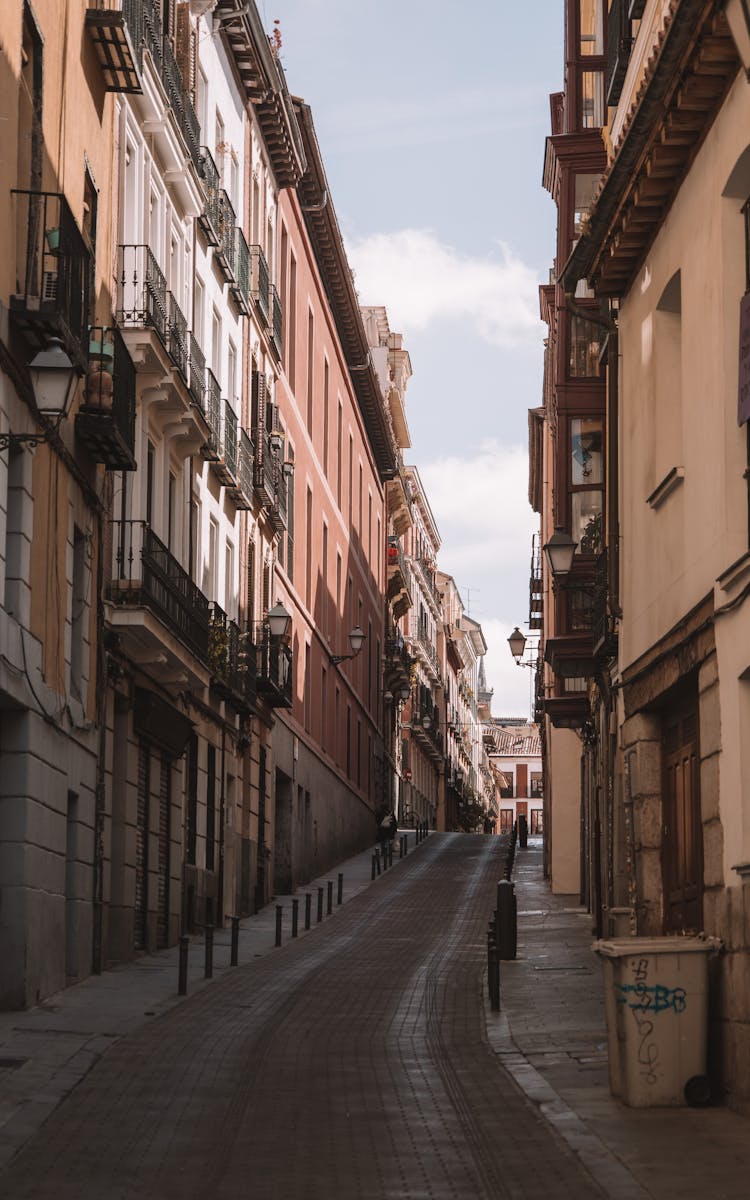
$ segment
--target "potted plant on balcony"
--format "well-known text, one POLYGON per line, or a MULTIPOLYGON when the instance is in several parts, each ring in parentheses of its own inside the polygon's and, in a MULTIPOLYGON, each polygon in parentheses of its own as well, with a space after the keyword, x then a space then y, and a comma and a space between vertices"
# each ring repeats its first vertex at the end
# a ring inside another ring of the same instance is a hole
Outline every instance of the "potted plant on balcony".
POLYGON ((45 230, 45 238, 49 252, 54 254, 59 252, 60 244, 60 228, 59 227, 50 227, 45 230))

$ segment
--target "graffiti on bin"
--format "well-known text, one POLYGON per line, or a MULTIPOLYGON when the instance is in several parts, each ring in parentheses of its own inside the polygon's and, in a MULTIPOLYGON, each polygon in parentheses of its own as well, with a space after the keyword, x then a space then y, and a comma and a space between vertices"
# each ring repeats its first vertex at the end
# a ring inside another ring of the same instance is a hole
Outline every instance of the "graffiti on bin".
POLYGON ((687 1006, 687 997, 684 989, 679 987, 669 989, 662 985, 650 985, 641 982, 633 984, 615 985, 617 994, 616 998, 618 1003, 626 1005, 633 1011, 642 1012, 649 1011, 659 1013, 671 1009, 677 1014, 683 1013, 687 1006))

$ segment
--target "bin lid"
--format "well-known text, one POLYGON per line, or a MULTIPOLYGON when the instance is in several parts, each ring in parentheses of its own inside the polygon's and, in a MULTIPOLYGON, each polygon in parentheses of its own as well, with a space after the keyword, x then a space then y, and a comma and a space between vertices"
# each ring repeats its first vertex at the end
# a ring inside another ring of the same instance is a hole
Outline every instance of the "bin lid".
POLYGON ((592 951, 601 956, 611 958, 629 957, 634 955, 647 956, 659 954, 703 953, 717 953, 723 945, 720 938, 699 934, 691 936, 670 935, 660 936, 636 936, 619 938, 599 939, 592 944, 592 951))

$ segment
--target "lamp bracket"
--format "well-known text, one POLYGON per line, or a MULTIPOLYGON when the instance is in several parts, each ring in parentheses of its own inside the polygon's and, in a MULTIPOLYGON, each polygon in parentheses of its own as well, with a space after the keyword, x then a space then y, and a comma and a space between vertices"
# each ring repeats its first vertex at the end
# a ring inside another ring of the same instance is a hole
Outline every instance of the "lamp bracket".
POLYGON ((50 431, 21 434, 4 433, 0 434, 0 453, 6 451, 15 445, 26 444, 33 448, 50 440, 50 431))

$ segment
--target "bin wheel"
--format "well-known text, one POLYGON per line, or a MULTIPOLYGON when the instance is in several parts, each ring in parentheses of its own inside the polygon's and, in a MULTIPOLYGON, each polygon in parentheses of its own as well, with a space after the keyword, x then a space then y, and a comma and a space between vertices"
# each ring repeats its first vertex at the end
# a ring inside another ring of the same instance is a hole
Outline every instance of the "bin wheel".
POLYGON ((687 1104, 692 1107, 706 1107, 710 1105, 712 1101, 712 1090, 710 1081, 708 1077, 703 1075, 697 1075, 690 1078, 686 1083, 684 1087, 684 1094, 687 1104))

